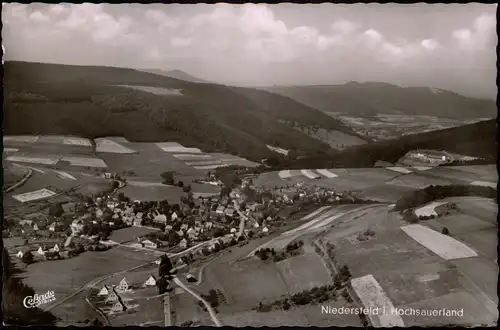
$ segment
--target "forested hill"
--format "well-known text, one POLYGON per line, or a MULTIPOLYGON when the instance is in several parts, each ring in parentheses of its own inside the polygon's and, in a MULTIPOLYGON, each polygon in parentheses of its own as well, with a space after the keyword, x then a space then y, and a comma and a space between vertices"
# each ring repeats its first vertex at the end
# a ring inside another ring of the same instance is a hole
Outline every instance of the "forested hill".
POLYGON ((206 151, 222 151, 259 161, 275 154, 265 146, 271 145, 290 150, 296 155, 309 157, 327 155, 333 150, 329 145, 290 126, 290 119, 312 125, 350 132, 347 128, 338 121, 292 100, 277 96, 263 98, 246 95, 246 92, 215 84, 190 82, 136 70, 123 68, 91 66, 77 66, 21 62, 6 62, 4 66, 4 134, 68 134, 91 138, 114 135, 122 136, 132 141, 176 141, 184 145, 201 148, 206 151), (275 112, 278 107, 284 112, 275 112), (291 112, 283 114, 289 108, 291 112))
POLYGON ((275 169, 290 168, 298 169, 309 168, 350 167, 373 167, 378 160, 394 163, 409 151, 416 149, 441 149, 460 154, 479 157, 488 159, 492 164, 496 163, 498 150, 497 141, 497 121, 493 119, 464 126, 412 135, 404 136, 398 139, 374 142, 357 147, 353 147, 324 157, 309 157, 296 160, 281 158, 273 158, 270 163, 275 169))

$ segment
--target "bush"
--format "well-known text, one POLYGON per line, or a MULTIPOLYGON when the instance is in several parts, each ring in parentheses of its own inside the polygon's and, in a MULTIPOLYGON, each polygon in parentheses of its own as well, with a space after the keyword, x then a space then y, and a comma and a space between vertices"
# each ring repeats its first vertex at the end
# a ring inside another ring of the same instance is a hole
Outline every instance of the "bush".
POLYGON ((450 233, 447 227, 443 227, 442 232, 441 230, 442 234, 446 235, 450 235, 450 233))

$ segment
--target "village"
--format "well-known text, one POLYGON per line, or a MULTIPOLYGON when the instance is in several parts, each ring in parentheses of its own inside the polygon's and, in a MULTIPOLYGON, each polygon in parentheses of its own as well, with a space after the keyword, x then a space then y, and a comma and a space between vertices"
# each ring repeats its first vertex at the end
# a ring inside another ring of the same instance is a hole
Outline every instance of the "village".
MULTIPOLYGON (((194 195, 189 185, 184 186, 185 195, 181 199, 181 204, 170 204, 167 200, 159 201, 133 201, 122 193, 97 196, 86 196, 82 202, 60 203, 52 205, 46 214, 37 213, 28 216, 7 230, 9 236, 21 236, 25 241, 15 255, 26 264, 51 260, 58 260, 72 258, 86 251, 104 251, 116 245, 127 246, 131 248, 157 251, 159 256, 163 253, 176 253, 200 243, 210 241, 209 245, 199 251, 201 257, 226 246, 233 245, 239 242, 269 234, 282 225, 286 219, 281 214, 285 208, 308 204, 337 203, 354 200, 346 193, 337 193, 330 189, 318 187, 304 187, 300 183, 277 189, 253 189, 252 178, 248 175, 239 185, 230 188, 223 186, 220 194, 208 196, 201 194, 194 195), (148 229, 146 233, 132 228, 148 229), (113 240, 114 234, 120 238, 118 242, 113 240)), ((209 184, 224 185, 213 174, 209 174, 205 182, 209 184)), ((191 262, 196 254, 190 253, 178 262, 191 262)), ((108 179, 115 180, 117 175, 107 174, 108 179)))

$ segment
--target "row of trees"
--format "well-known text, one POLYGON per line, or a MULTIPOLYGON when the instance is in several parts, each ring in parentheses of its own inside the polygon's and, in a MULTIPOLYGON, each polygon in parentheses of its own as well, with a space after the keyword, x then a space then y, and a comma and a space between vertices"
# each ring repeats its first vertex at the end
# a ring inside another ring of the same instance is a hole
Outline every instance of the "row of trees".
POLYGON ((44 311, 39 308, 28 308, 24 307, 23 302, 24 298, 28 296, 32 296, 36 293, 32 288, 26 285, 16 276, 20 271, 11 262, 7 249, 3 248, 2 251, 2 269, 3 305, 3 322, 8 325, 27 326, 33 325, 44 326, 53 326, 57 319, 54 315, 49 312, 44 311))

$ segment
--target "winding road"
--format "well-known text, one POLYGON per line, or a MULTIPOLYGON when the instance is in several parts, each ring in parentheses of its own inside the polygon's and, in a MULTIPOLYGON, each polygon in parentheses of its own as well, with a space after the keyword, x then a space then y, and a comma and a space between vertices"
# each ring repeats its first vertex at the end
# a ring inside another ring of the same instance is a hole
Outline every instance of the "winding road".
POLYGON ((221 327, 222 325, 218 319, 215 312, 208 302, 190 289, 176 277, 173 278, 174 282, 183 289, 190 294, 196 299, 202 302, 207 309, 209 313, 212 320, 217 327, 221 327))

